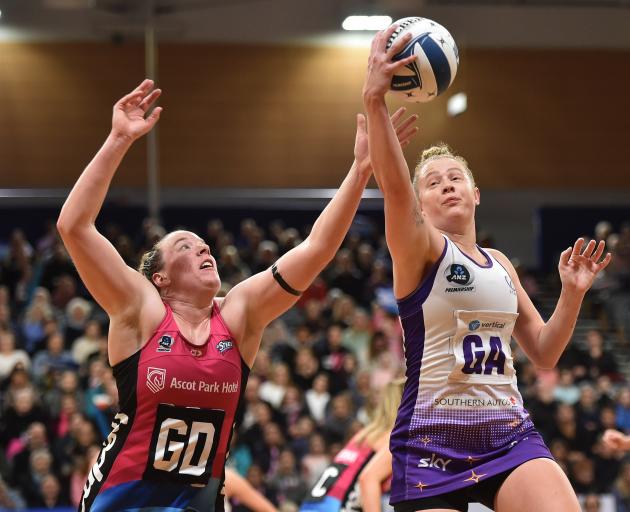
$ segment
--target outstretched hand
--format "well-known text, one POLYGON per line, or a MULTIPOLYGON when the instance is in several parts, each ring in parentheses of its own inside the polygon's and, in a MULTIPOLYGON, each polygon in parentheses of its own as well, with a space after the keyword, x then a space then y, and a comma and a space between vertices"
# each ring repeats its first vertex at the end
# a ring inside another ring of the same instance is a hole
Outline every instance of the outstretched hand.
POLYGON ((402 36, 397 37, 389 48, 387 48, 388 42, 399 27, 393 23, 390 27, 377 33, 372 42, 368 63, 368 69, 363 88, 363 95, 365 100, 371 97, 382 97, 390 89, 392 78, 395 72, 399 69, 414 61, 417 56, 411 55, 397 61, 393 61, 394 56, 401 52, 411 39, 412 35, 408 32, 402 36))
POLYGON ((630 437, 616 430, 611 429, 607 429, 603 436, 603 440, 606 445, 612 449, 616 451, 627 451, 630 447, 630 437))
POLYGON ((154 85, 153 81, 149 79, 145 79, 136 89, 122 98, 114 105, 112 123, 112 135, 129 139, 130 141, 134 141, 149 132, 157 122, 163 108, 157 107, 146 117, 148 111, 159 97, 161 93, 161 89, 153 89, 154 85))
POLYGON ((605 257, 601 259, 605 249, 605 245, 604 241, 600 241, 598 245, 593 239, 585 246, 585 242, 583 238, 579 238, 575 243, 573 247, 570 247, 561 253, 560 259, 558 267, 563 288, 569 291, 582 294, 586 292, 591 286, 597 274, 604 269, 611 262, 611 254, 607 253, 605 257))
MULTIPOLYGON (((418 127, 414 125, 419 116, 416 113, 404 119, 403 118, 406 111, 406 107, 401 107, 393 113, 390 118, 400 144, 404 148, 418 131, 418 127)), ((369 158, 369 153, 367 127, 367 122, 364 114, 357 114, 357 127, 354 150, 355 160, 359 166, 367 168, 371 171, 371 164, 369 158)))

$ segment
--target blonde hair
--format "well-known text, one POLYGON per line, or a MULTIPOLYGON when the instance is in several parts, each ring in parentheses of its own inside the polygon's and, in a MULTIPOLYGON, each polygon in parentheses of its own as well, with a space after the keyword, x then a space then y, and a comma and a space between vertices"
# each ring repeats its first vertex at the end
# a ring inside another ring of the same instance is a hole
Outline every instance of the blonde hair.
POLYGON ((466 174, 469 178, 473 187, 475 186, 475 180, 467 161, 461 156, 456 154, 447 144, 441 142, 436 145, 424 150, 421 155, 414 172, 413 182, 414 190, 418 191, 418 184, 421 176, 421 172, 428 163, 435 160, 443 158, 450 158, 460 163, 463 167, 466 174))
POLYGON ((393 429, 402 396, 404 386, 406 379, 400 378, 388 383, 382 388, 380 399, 373 413, 372 419, 357 438, 359 444, 365 441, 371 444, 375 443, 383 433, 389 432, 393 429))

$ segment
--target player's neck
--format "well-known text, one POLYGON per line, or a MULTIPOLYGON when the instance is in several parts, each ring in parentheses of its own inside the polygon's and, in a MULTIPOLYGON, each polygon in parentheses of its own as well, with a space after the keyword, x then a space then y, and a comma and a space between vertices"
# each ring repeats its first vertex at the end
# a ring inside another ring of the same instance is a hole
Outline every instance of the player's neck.
POLYGON ((208 304, 208 299, 194 301, 189 298, 169 297, 164 297, 164 299, 169 305, 175 316, 190 325, 195 326, 200 324, 208 319, 212 313, 213 305, 212 298, 208 304))
POLYGON ((474 221, 473 224, 461 230, 442 230, 443 234, 447 236, 452 241, 463 251, 468 254, 471 255, 477 252, 476 235, 476 231, 474 221))

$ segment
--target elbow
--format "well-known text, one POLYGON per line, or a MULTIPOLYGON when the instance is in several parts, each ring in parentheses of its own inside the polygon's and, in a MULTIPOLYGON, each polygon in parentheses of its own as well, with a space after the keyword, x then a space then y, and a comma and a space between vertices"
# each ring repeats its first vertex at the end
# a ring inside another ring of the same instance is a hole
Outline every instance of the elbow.
POLYGON ((56 225, 57 230, 62 239, 66 236, 71 232, 71 224, 64 215, 62 210, 62 212, 57 220, 56 225))
POLYGON ((87 225, 70 217, 67 213, 64 213, 63 209, 59 216, 56 223, 56 227, 59 234, 62 239, 65 239, 69 237, 75 236, 82 228, 89 227, 89 223, 87 225))
POLYGON ((542 370, 551 370, 555 369, 559 361, 559 357, 548 357, 550 356, 544 357, 540 356, 536 358, 532 358, 532 361, 536 368, 542 370))
POLYGON ((339 247, 329 241, 325 240, 313 233, 311 233, 304 242, 310 255, 309 260, 312 265, 321 267, 322 269, 328 265, 332 261, 336 254, 339 247))

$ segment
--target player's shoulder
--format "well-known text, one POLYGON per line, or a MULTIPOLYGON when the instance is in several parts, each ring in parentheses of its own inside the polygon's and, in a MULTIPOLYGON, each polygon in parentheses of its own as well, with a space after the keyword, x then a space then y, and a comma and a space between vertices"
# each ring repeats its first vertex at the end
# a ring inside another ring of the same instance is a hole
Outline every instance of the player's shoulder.
POLYGON ((498 250, 493 248, 483 248, 483 250, 490 254, 493 258, 497 260, 509 273, 514 273, 514 268, 509 258, 505 254, 498 250))

